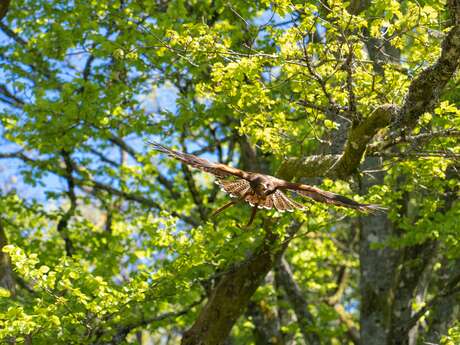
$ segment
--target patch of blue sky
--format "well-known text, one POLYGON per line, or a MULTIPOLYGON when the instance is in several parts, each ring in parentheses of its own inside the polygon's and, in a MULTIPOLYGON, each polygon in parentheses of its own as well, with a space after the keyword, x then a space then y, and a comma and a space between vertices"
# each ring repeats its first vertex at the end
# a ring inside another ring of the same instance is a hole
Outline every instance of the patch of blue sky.
POLYGON ((269 67, 264 67, 264 71, 262 72, 262 76, 265 81, 269 82, 276 81, 279 77, 281 73, 281 66, 271 66, 269 67))
POLYGON ((60 99, 61 95, 60 91, 58 90, 49 89, 45 90, 45 96, 44 98, 50 101, 57 101, 60 99))
POLYGON ((273 11, 274 10, 270 9, 265 11, 259 16, 254 18, 252 21, 253 25, 262 26, 268 25, 275 26, 279 28, 286 29, 294 26, 294 22, 293 19, 296 19, 292 13, 281 16, 273 11))
POLYGON ((353 299, 352 300, 344 304, 344 306, 345 310, 349 313, 353 313, 359 310, 360 305, 359 300, 353 299))
POLYGON ((0 45, 2 45, 14 42, 14 40, 8 36, 2 31, 4 30, 0 30, 0 45))
POLYGON ((31 171, 32 168, 18 159, 0 160, 1 171, 0 178, 0 185, 3 193, 14 191, 23 198, 27 200, 34 200, 43 204, 48 202, 47 192, 61 192, 64 187, 64 180, 51 173, 45 173, 41 176, 40 180, 35 186, 25 182, 22 172, 31 171))
POLYGON ((167 111, 173 113, 177 113, 177 101, 179 97, 179 90, 173 85, 169 83, 164 83, 164 84, 157 86, 152 87, 151 91, 148 93, 136 96, 136 98, 140 103, 142 108, 146 113, 155 114, 159 114, 163 111, 167 111))

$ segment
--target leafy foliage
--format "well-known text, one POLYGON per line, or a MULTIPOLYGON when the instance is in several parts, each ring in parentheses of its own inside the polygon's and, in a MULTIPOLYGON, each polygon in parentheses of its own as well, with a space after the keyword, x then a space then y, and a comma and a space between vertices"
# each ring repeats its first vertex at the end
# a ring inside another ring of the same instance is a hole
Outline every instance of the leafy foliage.
MULTIPOLYGON (((277 272, 278 266, 260 283, 248 310, 234 325, 231 335, 234 344, 300 343, 313 333, 321 343, 342 344, 357 343, 357 330, 366 331, 361 311, 367 306, 364 292, 368 277, 363 276, 363 241, 383 256, 391 249, 400 260, 392 263, 391 277, 401 280, 400 290, 391 290, 393 321, 419 313, 418 339, 455 344, 458 328, 446 329, 459 315, 456 309, 442 314, 436 307, 444 297, 458 304, 459 240, 458 170, 460 119, 458 75, 453 75, 436 98, 403 134, 393 118, 368 139, 351 174, 331 174, 348 147, 358 146, 350 132, 366 123, 382 105, 393 104, 400 110, 416 77, 439 60, 444 40, 459 20, 444 1, 265 1, 57 1, 13 1, 0 27, 0 95, 1 161, 5 174, 0 192, 0 245, 3 251, 0 267, 0 343, 119 344, 146 341, 179 343, 183 333, 195 323, 227 273, 237 271, 263 248, 275 256, 283 253, 292 270, 291 285, 296 284, 314 322, 306 328, 277 272), (273 174, 305 171, 306 181, 365 202, 378 203, 388 207, 388 227, 390 235, 382 240, 376 234, 363 238, 366 216, 307 202, 308 212, 285 215, 267 210, 250 230, 239 227, 250 212, 243 206, 232 207, 214 219, 208 216, 226 200, 209 177, 156 154, 146 143, 150 139, 221 162, 273 174), (416 281, 415 287, 405 296, 402 292, 407 281, 416 281), (399 302, 412 307, 402 313, 396 308, 399 302), (14 287, 2 283, 8 274, 14 281, 14 287), (295 165, 282 170, 293 158, 295 165)), ((384 292, 379 305, 391 304, 384 292)))

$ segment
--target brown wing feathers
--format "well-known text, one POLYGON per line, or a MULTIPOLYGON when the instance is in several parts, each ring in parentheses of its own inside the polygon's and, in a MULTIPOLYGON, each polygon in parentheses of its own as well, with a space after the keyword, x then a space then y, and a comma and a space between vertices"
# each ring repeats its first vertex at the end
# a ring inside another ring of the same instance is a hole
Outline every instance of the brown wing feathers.
POLYGON ((355 209, 366 212, 384 211, 386 209, 377 205, 367 204, 361 204, 349 198, 305 184, 291 183, 271 176, 270 178, 276 181, 276 190, 271 194, 266 196, 264 200, 255 194, 248 180, 252 174, 223 164, 214 163, 199 157, 170 149, 160 144, 152 142, 151 144, 155 149, 181 161, 191 166, 212 174, 218 177, 216 183, 220 186, 222 190, 234 197, 244 200, 252 206, 269 209, 274 208, 281 212, 286 211, 292 212, 295 209, 304 209, 304 206, 287 197, 281 190, 287 190, 292 191, 318 202, 355 209), (234 176, 239 177, 239 179, 231 181, 224 180, 225 177, 234 176))
POLYGON ((277 198, 281 200, 284 205, 284 209, 289 212, 293 212, 295 210, 293 209, 298 209, 302 210, 306 208, 301 204, 289 198, 283 193, 281 191, 277 190, 274 194, 277 198))
POLYGON ((219 179, 215 183, 221 187, 221 190, 227 193, 232 197, 236 197, 241 198, 251 189, 249 182, 243 179, 239 179, 235 181, 228 181, 219 179))
POLYGON ((367 212, 373 212, 382 211, 386 210, 386 209, 377 205, 369 204, 362 204, 341 195, 326 191, 304 184, 288 183, 287 189, 294 191, 299 194, 306 197, 310 198, 318 202, 339 206, 356 209, 360 211, 367 212))
POLYGON ((246 177, 247 173, 241 170, 227 166, 227 165, 215 163, 209 161, 191 154, 188 154, 167 148, 166 146, 153 142, 149 143, 158 151, 165 153, 171 157, 175 158, 191 166, 212 174, 219 177, 225 177, 233 175, 242 178, 246 177))
POLYGON ((265 204, 260 205, 260 207, 267 209, 272 209, 274 205, 273 204, 273 200, 271 195, 267 197, 264 203, 265 204))

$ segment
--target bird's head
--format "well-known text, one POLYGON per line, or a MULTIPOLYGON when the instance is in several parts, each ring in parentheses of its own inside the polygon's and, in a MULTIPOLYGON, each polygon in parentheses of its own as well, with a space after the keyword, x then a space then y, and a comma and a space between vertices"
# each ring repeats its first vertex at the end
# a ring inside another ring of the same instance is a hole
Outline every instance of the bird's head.
POLYGON ((252 182, 251 180, 251 185, 258 195, 262 196, 266 196, 272 194, 276 189, 275 184, 271 181, 269 177, 262 175, 258 175, 252 182))

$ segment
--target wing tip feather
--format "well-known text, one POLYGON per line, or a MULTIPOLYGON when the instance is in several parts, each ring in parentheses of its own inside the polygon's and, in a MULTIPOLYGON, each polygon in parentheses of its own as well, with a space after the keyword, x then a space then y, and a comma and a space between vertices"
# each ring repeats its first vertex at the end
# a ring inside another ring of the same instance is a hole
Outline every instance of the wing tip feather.
POLYGON ((147 143, 151 145, 154 149, 160 152, 167 153, 165 154, 169 154, 173 153, 173 151, 167 147, 159 143, 152 141, 147 141, 147 143))
POLYGON ((381 214, 386 213, 389 209, 389 208, 374 204, 363 204, 358 207, 358 210, 360 210, 360 211, 372 214, 381 214))

